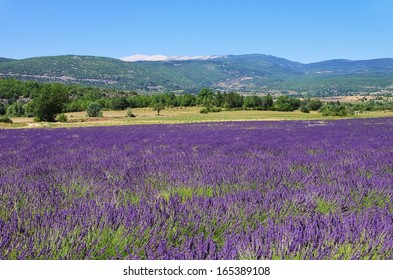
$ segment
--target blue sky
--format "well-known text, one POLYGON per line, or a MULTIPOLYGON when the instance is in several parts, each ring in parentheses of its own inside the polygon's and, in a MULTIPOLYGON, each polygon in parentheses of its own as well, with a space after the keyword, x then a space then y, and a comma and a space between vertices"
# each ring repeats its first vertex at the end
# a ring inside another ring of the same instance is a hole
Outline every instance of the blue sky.
POLYGON ((277 0, 228 0, 224 1, 206 0, 127 0, 94 1, 72 0, 0 0, 0 57, 21 58, 39 56, 73 54, 102 56, 119 58, 136 54, 161 54, 170 56, 181 55, 190 56, 259 53, 272 55, 306 63, 338 58, 357 59, 366 59, 386 57, 393 57, 393 1, 387 0, 352 1, 338 0, 296 0, 291 1, 277 0))

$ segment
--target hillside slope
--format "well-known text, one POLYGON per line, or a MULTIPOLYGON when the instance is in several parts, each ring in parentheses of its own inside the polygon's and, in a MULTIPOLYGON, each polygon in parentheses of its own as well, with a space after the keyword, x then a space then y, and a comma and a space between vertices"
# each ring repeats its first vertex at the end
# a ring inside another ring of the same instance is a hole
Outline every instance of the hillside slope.
POLYGON ((0 58, 0 78, 11 78, 49 82, 71 83, 128 90, 152 91, 163 90, 178 90, 188 92, 194 92, 203 87, 208 87, 220 90, 235 90, 245 92, 265 92, 271 90, 292 90, 296 92, 310 91, 315 92, 325 92, 326 94, 351 93, 351 91, 374 91, 384 89, 391 89, 393 82, 393 58, 355 61, 345 60, 332 60, 308 64, 304 64, 268 55, 254 54, 248 55, 231 55, 205 60, 190 60, 146 61, 128 62, 112 58, 73 55, 42 57, 15 60, 0 58))

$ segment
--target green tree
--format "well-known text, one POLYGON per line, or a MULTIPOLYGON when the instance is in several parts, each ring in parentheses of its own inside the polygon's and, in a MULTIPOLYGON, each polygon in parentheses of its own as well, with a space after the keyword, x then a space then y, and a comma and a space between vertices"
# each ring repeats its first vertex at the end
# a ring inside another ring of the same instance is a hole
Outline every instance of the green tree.
POLYGON ((152 106, 154 111, 158 111, 157 112, 158 117, 160 115, 160 111, 164 109, 165 108, 164 104, 160 103, 162 102, 156 102, 158 103, 153 103, 153 105, 152 106))
POLYGON ((235 92, 229 92, 229 93, 224 95, 224 107, 227 108, 241 108, 243 105, 243 96, 235 92))
POLYGON ((65 111, 68 112, 77 112, 85 110, 83 102, 81 99, 74 99, 76 100, 72 100, 69 104, 68 102, 66 105, 65 111))
POLYGON ((55 122, 56 120, 56 115, 62 112, 65 106, 65 103, 68 102, 68 92, 65 86, 58 84, 44 84, 37 95, 33 100, 33 104, 34 112, 35 117, 42 121, 55 122))
POLYGON ((112 110, 124 110, 129 107, 129 105, 125 97, 117 98, 112 98, 110 106, 112 110))
POLYGON ((319 110, 322 106, 323 104, 321 100, 317 99, 313 99, 315 98, 308 100, 307 107, 311 110, 315 110, 313 111, 319 110))
POLYGON ((272 109, 273 105, 273 99, 271 95, 269 93, 268 95, 261 97, 261 109, 264 110, 268 110, 272 109))
POLYGON ((324 116, 345 116, 349 114, 349 113, 353 114, 353 110, 352 110, 349 112, 348 113, 347 107, 339 102, 328 102, 322 107, 321 111, 324 116))
POLYGON ((102 117, 103 115, 101 106, 98 103, 94 102, 88 105, 86 110, 88 118, 89 117, 102 117))
POLYGON ((63 113, 62 113, 58 115, 57 116, 57 121, 62 122, 67 122, 68 120, 67 116, 63 113))
POLYGON ((37 90, 36 85, 38 85, 37 83, 33 82, 24 82, 13 79, 0 79, 0 99, 8 99, 12 101, 16 101, 17 100, 21 97, 30 97, 32 93, 36 91, 37 90))
POLYGON ((13 123, 13 121, 8 117, 0 117, 0 122, 5 123, 13 123))
POLYGON ((212 105, 214 98, 214 94, 212 90, 207 88, 204 88, 200 90, 197 96, 197 103, 198 105, 202 105, 208 108, 210 108, 213 104, 212 105))
POLYGON ((5 115, 6 113, 6 108, 4 104, 0 103, 0 115, 5 115))
POLYGON ((166 104, 166 99, 165 94, 155 94, 151 96, 151 104, 149 105, 153 105, 159 103, 163 105, 164 107, 166 104))
POLYGON ((180 106, 184 106, 186 107, 191 106, 195 106, 196 104, 196 99, 195 95, 191 94, 184 94, 179 97, 180 99, 180 106))
POLYGON ((165 103, 167 107, 175 107, 179 105, 177 101, 176 95, 172 92, 170 93, 168 93, 164 94, 165 102, 165 103))
POLYGON ((6 110, 6 115, 10 117, 19 117, 24 116, 25 112, 22 104, 18 103, 19 102, 15 102, 8 106, 6 110))
POLYGON ((34 111, 33 102, 29 102, 24 104, 23 105, 24 115, 28 117, 34 117, 34 111))
POLYGON ((224 94, 220 92, 219 90, 217 93, 213 95, 213 100, 211 105, 218 107, 222 107, 224 104, 224 96, 225 92, 224 94))
POLYGON ((145 107, 149 107, 150 103, 151 105, 152 98, 151 96, 145 95, 140 95, 138 96, 137 97, 137 107, 143 108, 145 107))
POLYGON ((260 97, 254 94, 255 95, 249 96, 244 97, 244 106, 247 108, 251 108, 256 109, 261 108, 262 104, 261 99, 260 97))
POLYGON ((301 102, 299 99, 291 97, 285 96, 280 96, 276 101, 274 104, 275 108, 279 111, 293 111, 299 108, 301 104, 301 102))

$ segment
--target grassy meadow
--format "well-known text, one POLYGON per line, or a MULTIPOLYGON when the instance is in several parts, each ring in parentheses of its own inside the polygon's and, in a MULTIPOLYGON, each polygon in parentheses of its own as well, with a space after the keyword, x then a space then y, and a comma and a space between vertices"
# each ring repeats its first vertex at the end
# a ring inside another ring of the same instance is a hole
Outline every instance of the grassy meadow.
POLYGON ((103 117, 95 118, 86 117, 86 111, 66 113, 68 121, 64 123, 59 122, 55 123, 47 123, 45 122, 35 123, 32 118, 21 117, 17 118, 12 118, 13 124, 8 124, 0 123, 0 128, 57 127, 76 127, 99 126, 125 125, 142 124, 162 124, 185 123, 211 122, 234 121, 261 121, 304 120, 333 120, 337 119, 370 118, 393 117, 393 112, 387 111, 371 111, 344 117, 338 117, 324 116, 320 113, 313 111, 309 113, 303 113, 298 110, 291 112, 244 110, 223 111, 215 113, 200 114, 201 107, 186 107, 182 108, 167 108, 161 111, 159 116, 152 108, 135 108, 131 110, 137 117, 131 118, 126 117, 126 111, 103 111, 103 117))

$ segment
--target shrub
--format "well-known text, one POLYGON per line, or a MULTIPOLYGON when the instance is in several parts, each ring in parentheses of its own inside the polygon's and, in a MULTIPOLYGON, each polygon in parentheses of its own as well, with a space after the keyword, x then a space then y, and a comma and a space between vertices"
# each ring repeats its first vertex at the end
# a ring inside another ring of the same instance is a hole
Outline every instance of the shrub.
POLYGON ((208 108, 205 107, 199 111, 201 112, 199 113, 203 114, 207 114, 209 112, 208 108))
POLYGON ((219 107, 212 107, 214 108, 210 108, 209 111, 210 112, 220 112, 223 110, 219 107))
POLYGON ((136 117, 136 115, 132 113, 132 109, 130 108, 128 108, 126 114, 127 117, 136 117))
POLYGON ((90 103, 87 107, 86 112, 87 110, 87 116, 90 117, 102 117, 103 115, 101 106, 97 103, 90 103))
POLYGON ((300 109, 301 112, 305 113, 309 113, 310 112, 307 106, 301 106, 300 109))
POLYGON ((209 107, 211 108, 204 107, 204 108, 200 110, 201 115, 202 114, 206 114, 210 112, 220 112, 223 110, 219 107, 209 107))
POLYGON ((13 121, 8 117, 1 117, 0 120, 0 122, 5 123, 13 123, 13 121))
POLYGON ((56 119, 58 120, 56 121, 63 122, 67 122, 68 120, 67 116, 63 113, 62 113, 58 115, 56 119))
POLYGON ((23 107, 22 104, 20 104, 16 102, 13 102, 6 110, 6 115, 12 117, 19 117, 24 116, 25 112, 23 107))
POLYGON ((329 104, 325 104, 321 109, 322 115, 325 116, 345 116, 349 114, 353 114, 353 111, 348 112, 348 111, 347 107, 341 104, 337 103, 327 103, 329 104))

